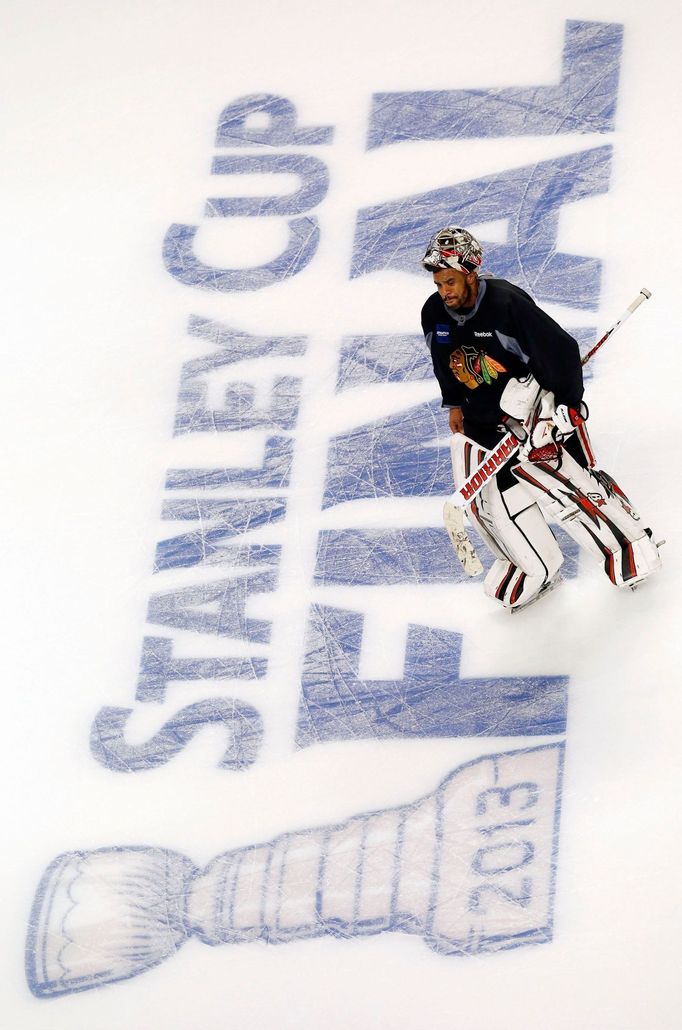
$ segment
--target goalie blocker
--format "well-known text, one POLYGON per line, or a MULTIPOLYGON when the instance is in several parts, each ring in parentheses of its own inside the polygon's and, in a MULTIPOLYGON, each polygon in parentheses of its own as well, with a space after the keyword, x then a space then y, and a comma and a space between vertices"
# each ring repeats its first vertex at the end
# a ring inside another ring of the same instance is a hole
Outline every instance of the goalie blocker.
MULTIPOLYGON (((526 607, 555 585, 564 558, 548 523, 549 519, 559 523, 570 536, 599 560, 612 583, 620 587, 633 587, 659 568, 661 560, 650 530, 643 523, 629 500, 609 475, 594 468, 594 459, 585 425, 563 442, 532 450, 517 465, 509 466, 490 480, 469 507, 469 516, 496 559, 484 582, 485 592, 510 610, 526 607)), ((464 483, 486 456, 484 448, 457 432, 450 441, 455 484, 464 483)))

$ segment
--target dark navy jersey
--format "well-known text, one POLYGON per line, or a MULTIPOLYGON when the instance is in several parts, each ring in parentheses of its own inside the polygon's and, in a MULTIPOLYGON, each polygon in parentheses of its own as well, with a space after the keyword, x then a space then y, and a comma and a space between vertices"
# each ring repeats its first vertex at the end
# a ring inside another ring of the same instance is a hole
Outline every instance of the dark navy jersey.
POLYGON ((583 393, 582 372, 577 342, 534 302, 528 294, 506 280, 481 276, 476 303, 470 311, 460 312, 448 308, 437 292, 432 294, 424 304, 421 315, 422 328, 431 352, 434 371, 440 385, 444 406, 462 406, 466 433, 484 446, 490 446, 501 418, 500 397, 510 378, 522 378, 531 372, 542 387, 554 393, 556 403, 578 408, 583 393))

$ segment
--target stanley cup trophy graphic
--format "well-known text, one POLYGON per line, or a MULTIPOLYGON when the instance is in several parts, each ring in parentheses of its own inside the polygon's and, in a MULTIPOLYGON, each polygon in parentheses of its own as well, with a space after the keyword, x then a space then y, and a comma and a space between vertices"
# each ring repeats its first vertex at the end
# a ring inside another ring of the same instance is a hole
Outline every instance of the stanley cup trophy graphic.
POLYGON ((152 847, 114 847, 62 854, 49 865, 38 888, 31 916, 27 946, 27 979, 34 994, 42 998, 61 995, 131 978, 168 959, 192 935, 211 945, 259 941, 278 943, 330 935, 351 938, 393 931, 420 935, 435 950, 446 955, 469 955, 550 940, 563 747, 559 743, 481 758, 456 769, 427 797, 397 808, 358 815, 336 825, 285 833, 269 842, 223 853, 202 870, 178 852, 152 847))

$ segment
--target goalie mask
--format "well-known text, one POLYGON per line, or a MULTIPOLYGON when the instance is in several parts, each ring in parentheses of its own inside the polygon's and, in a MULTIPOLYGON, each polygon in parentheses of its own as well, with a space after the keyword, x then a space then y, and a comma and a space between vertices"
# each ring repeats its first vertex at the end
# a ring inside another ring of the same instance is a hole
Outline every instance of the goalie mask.
POLYGON ((472 234, 464 228, 453 226, 447 226, 432 236, 421 263, 428 271, 436 271, 440 269, 450 268, 458 270, 467 274, 477 270, 481 266, 483 253, 481 246, 472 234))

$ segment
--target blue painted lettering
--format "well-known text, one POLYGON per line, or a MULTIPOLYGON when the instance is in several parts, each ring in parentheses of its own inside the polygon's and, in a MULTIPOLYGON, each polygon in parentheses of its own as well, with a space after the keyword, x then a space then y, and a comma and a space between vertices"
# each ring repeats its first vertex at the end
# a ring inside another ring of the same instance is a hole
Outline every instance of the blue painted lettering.
POLYGON ((251 94, 239 98, 225 107, 220 116, 216 139, 216 146, 230 148, 250 146, 265 146, 269 147, 294 145, 307 146, 332 143, 334 129, 328 126, 320 127, 297 127, 297 111, 293 103, 284 97, 270 94, 251 94))
POLYGON ((402 679, 362 681, 358 674, 363 628, 363 615, 325 606, 313 606, 310 615, 296 743, 301 747, 325 741, 372 738, 530 735, 563 733, 566 725, 567 677, 546 676, 462 679, 459 675, 462 635, 426 626, 409 626, 402 679))
POLYGON ((440 402, 435 400, 388 416, 333 438, 329 446, 327 470, 323 506, 327 508, 343 502, 363 498, 445 495, 452 490, 452 468, 446 439, 435 439, 442 430, 443 417, 440 402))
POLYGON ((225 699, 207 699, 185 707, 164 724, 162 728, 148 740, 139 744, 128 744, 123 736, 129 718, 133 713, 132 709, 106 707, 99 711, 92 726, 90 742, 91 752, 99 763, 116 772, 134 772, 150 770, 166 764, 207 725, 222 725, 230 741, 219 764, 222 769, 239 770, 248 768, 256 759, 263 734, 262 718, 253 707, 243 702, 225 699))
POLYGON ((430 140, 539 135, 553 136, 559 133, 604 133, 613 131, 622 47, 623 28, 621 24, 575 21, 567 21, 560 84, 548 86, 380 93, 373 96, 367 145, 369 149, 407 140, 430 140))
POLYGON ((173 657, 173 642, 170 638, 145 636, 143 641, 136 700, 145 703, 160 703, 164 701, 168 683, 193 681, 204 683, 208 680, 252 680, 264 677, 267 671, 267 659, 260 657, 223 657, 181 658, 173 657))
POLYGON ((463 226, 508 218, 514 225, 514 239, 506 243, 483 242, 487 268, 530 291, 538 300, 582 308, 597 308, 600 289, 601 262, 594 258, 557 251, 557 233, 559 216, 563 205, 608 192, 612 147, 603 146, 396 200, 363 209, 358 213, 350 278, 390 269, 424 274, 414 256, 421 253, 434 225, 447 224, 454 209, 463 226))
POLYGON ((205 263, 195 253, 195 239, 199 230, 199 226, 173 223, 168 230, 164 239, 162 253, 164 264, 167 270, 179 283, 201 289, 222 292, 240 292, 256 290, 281 282, 296 275, 306 267, 315 255, 319 241, 319 227, 316 217, 300 217, 288 220, 288 240, 285 250, 269 263, 242 268, 228 268, 212 266, 205 263))
POLYGON ((254 595, 275 590, 277 577, 273 571, 267 570, 228 579, 223 579, 167 592, 161 592, 151 595, 148 606, 148 621, 153 624, 169 626, 197 633, 209 634, 267 644, 270 636, 270 621, 246 617, 246 610, 249 599, 254 595))
POLYGON ((329 175, 326 165, 316 157, 287 154, 261 154, 254 156, 244 156, 218 157, 214 159, 212 170, 214 174, 231 175, 258 174, 295 174, 301 179, 302 185, 296 192, 286 195, 208 198, 205 213, 207 217, 256 216, 284 216, 304 213, 319 204, 327 194, 329 185, 329 175))

